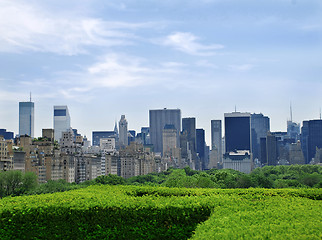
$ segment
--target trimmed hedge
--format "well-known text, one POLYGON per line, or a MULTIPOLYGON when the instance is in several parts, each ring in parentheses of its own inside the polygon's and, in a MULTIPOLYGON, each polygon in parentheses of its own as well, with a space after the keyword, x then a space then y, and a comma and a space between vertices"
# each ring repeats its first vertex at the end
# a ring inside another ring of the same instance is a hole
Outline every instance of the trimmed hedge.
POLYGON ((1 239, 186 239, 191 237, 195 239, 234 239, 238 238, 277 239, 297 239, 302 238, 321 239, 321 218, 322 202, 314 199, 321 199, 322 189, 284 189, 280 190, 264 189, 185 189, 154 187, 117 186, 90 186, 90 187, 67 192, 19 197, 8 197, 0 200, 0 233, 1 239))

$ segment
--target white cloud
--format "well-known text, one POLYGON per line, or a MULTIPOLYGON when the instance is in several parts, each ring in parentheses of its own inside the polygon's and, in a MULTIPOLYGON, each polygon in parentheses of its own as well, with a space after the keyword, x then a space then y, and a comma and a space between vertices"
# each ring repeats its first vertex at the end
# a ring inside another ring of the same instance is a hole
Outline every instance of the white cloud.
POLYGON ((151 27, 151 23, 137 23, 115 22, 109 22, 94 18, 90 18, 79 16, 74 16, 73 14, 65 15, 58 13, 52 13, 46 9, 17 1, 0 0, 0 52, 19 52, 26 51, 49 52, 65 55, 74 55, 86 53, 86 47, 91 46, 109 47, 114 46, 131 44, 135 37, 131 32, 136 29, 146 27, 151 27))
POLYGON ((188 65, 180 62, 165 62, 161 64, 163 65, 162 66, 166 68, 171 68, 184 67, 188 65))
POLYGON ((249 71, 255 67, 253 64, 243 64, 239 65, 230 65, 228 66, 230 70, 235 71, 240 71, 242 72, 249 71))
POLYGON ((201 61, 197 61, 196 64, 197 66, 210 68, 217 69, 218 69, 218 66, 217 65, 210 62, 206 60, 199 60, 201 61))
POLYGON ((191 33, 189 32, 177 32, 175 33, 167 36, 162 42, 164 45, 172 47, 180 51, 184 52, 188 54, 202 56, 210 56, 216 54, 215 50, 221 49, 225 46, 218 44, 205 45, 198 43, 199 38, 191 33))

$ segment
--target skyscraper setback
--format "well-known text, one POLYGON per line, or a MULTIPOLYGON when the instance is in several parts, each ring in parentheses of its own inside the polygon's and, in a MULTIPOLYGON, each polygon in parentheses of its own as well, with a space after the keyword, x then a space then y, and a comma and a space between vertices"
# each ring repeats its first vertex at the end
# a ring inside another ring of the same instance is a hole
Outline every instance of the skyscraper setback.
POLYGON ((55 140, 60 141, 60 139, 62 136, 62 132, 69 130, 71 127, 69 111, 67 106, 54 106, 54 136, 55 140))
POLYGON ((128 123, 126 119, 125 120, 125 115, 121 115, 121 118, 119 122, 119 142, 121 146, 127 146, 128 144, 128 123))
POLYGON ((25 135, 27 135, 33 138, 34 136, 34 101, 33 103, 30 98, 30 101, 31 102, 19 102, 19 134, 20 136, 25 135))

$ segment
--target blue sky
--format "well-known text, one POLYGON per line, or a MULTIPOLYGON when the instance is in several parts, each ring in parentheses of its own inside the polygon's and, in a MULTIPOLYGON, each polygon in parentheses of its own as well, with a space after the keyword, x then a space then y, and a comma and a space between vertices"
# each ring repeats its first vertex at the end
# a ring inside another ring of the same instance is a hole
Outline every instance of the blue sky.
POLYGON ((74 0, 65 1, 55 0, 44 1, 36 0, 23 1, 0 0, 0 127, 18 133, 18 101, 28 101, 31 90, 35 104, 35 135, 40 137, 42 128, 53 128, 53 105, 68 105, 73 128, 90 137, 93 130, 113 130, 115 120, 120 120, 121 114, 125 114, 131 129, 140 130, 140 126, 148 126, 148 110, 162 108, 180 108, 184 117, 197 117, 197 127, 205 129, 208 144, 210 139, 210 119, 223 119, 223 113, 234 111, 235 105, 238 111, 262 113, 271 118, 271 129, 285 131, 291 101, 293 108, 293 120, 298 122, 319 117, 319 109, 321 105, 322 73, 322 0, 169 0, 157 1, 140 0, 116 1, 74 0))

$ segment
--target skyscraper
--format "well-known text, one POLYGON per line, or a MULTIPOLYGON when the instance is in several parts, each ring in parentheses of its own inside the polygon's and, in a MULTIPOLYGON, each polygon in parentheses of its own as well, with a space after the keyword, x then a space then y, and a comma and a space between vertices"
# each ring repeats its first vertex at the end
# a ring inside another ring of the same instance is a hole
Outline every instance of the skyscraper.
POLYGON ((308 162, 310 162, 315 156, 317 147, 318 148, 322 148, 322 120, 312 120, 308 121, 308 131, 309 129, 308 137, 308 162))
POLYGON ((181 110, 179 109, 169 109, 163 108, 165 109, 155 110, 150 110, 149 112, 150 138, 151 144, 155 145, 154 146, 154 151, 157 152, 162 152, 163 148, 162 135, 163 130, 166 124, 172 124, 176 128, 177 134, 177 148, 179 148, 180 139, 180 135, 179 135, 181 128, 181 110))
POLYGON ((251 133, 252 147, 253 159, 257 158, 257 159, 261 160, 260 147, 260 140, 261 138, 265 138, 270 130, 270 121, 269 117, 265 116, 261 113, 259 114, 251 114, 251 133))
POLYGON ((196 151, 198 154, 201 164, 201 170, 207 169, 208 168, 208 164, 205 157, 206 146, 205 139, 205 130, 203 129, 196 129, 196 151))
POLYGON ((30 102, 19 102, 19 134, 20 136, 25 135, 27 135, 33 138, 34 136, 34 103, 33 101, 32 103, 30 98, 30 102))
POLYGON ((247 150, 251 151, 251 115, 252 114, 248 113, 232 112, 234 113, 226 113, 224 114, 225 120, 225 137, 226 153, 227 153, 238 150, 247 150))
POLYGON ((62 136, 62 132, 68 131, 71 127, 69 111, 67 106, 54 106, 54 136, 55 140, 60 141, 60 139, 62 136))
POLYGON ((128 123, 126 119, 125 120, 125 115, 121 115, 121 118, 119 122, 119 140, 120 146, 127 146, 128 144, 128 123))
POLYGON ((187 132, 187 136, 189 145, 189 149, 194 153, 196 152, 196 119, 192 117, 190 118, 182 118, 182 131, 186 131, 187 132))
POLYGON ((223 157, 222 150, 222 121, 220 120, 211 120, 211 152, 212 150, 211 156, 213 161, 216 161, 212 164, 216 164, 218 162, 222 163, 222 155, 223 157))

